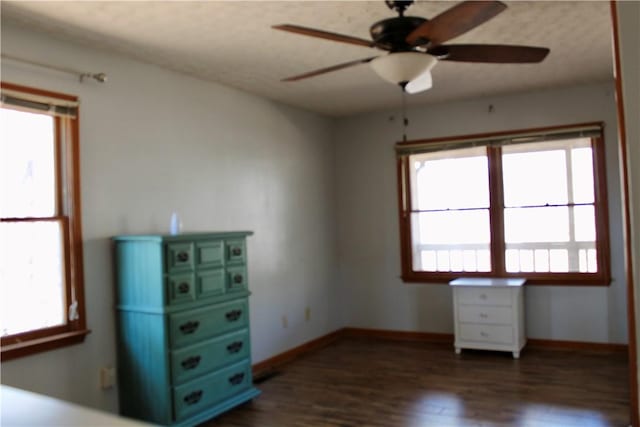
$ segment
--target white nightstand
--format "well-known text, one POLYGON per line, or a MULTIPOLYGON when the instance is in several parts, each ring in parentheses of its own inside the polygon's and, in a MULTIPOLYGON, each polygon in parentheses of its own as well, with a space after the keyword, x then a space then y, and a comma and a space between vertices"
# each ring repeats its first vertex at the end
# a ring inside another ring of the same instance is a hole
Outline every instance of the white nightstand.
POLYGON ((455 335, 455 350, 458 355, 462 348, 507 351, 511 351, 515 359, 519 358, 520 352, 526 342, 524 319, 524 295, 523 286, 526 279, 472 278, 459 278, 449 283, 453 290, 455 335))

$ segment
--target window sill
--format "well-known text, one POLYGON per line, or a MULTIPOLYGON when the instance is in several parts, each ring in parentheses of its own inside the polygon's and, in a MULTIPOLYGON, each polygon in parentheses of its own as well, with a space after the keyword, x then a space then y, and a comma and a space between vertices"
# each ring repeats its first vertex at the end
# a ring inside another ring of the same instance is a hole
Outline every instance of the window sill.
POLYGON ((452 280, 462 277, 487 277, 510 278, 526 278, 526 286, 566 286, 570 287, 577 286, 598 286, 605 287, 611 285, 611 277, 603 275, 579 273, 562 275, 550 274, 526 275, 528 273, 498 276, 486 273, 428 273, 411 271, 409 274, 404 274, 400 277, 404 283, 417 284, 447 284, 452 280))
POLYGON ((85 338, 91 331, 87 329, 77 331, 67 332, 46 337, 8 345, 3 345, 1 351, 1 360, 2 362, 30 355, 55 349, 73 345, 83 342, 85 338))

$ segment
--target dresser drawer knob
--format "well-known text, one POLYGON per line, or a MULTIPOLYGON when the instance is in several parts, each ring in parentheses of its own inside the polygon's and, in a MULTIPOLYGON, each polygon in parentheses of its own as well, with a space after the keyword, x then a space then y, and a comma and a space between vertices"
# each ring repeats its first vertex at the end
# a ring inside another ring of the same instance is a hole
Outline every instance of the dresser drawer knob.
POLYGON ((193 405, 197 403, 201 400, 203 394, 203 390, 198 390, 192 392, 186 396, 185 396, 183 400, 188 405, 193 405))
POLYGON ((483 293, 483 294, 480 295, 480 299, 485 300, 487 299, 487 295, 483 293))
POLYGON ((186 262, 189 260, 189 256, 188 252, 182 251, 177 254, 177 260, 180 262, 186 262))
POLYGON ((242 314, 242 310, 233 310, 226 313, 225 316, 228 321, 237 321, 240 317, 242 314))
POLYGON ((484 319, 488 318, 488 314, 484 313, 480 313, 479 316, 479 317, 484 319))
POLYGON ((182 333, 187 334, 191 334, 195 332, 199 326, 199 321, 190 321, 186 323, 181 325, 180 326, 179 328, 182 333))
POLYGON ((227 349, 229 353, 237 353, 241 350, 243 346, 243 342, 241 341, 235 341, 227 346, 227 349))
POLYGON ((237 373, 229 378, 229 382, 233 385, 237 385, 241 383, 242 383, 243 379, 244 379, 245 375, 244 373, 237 373))
POLYGON ((487 338, 489 337, 489 334, 483 331, 481 331, 480 334, 482 337, 487 338))
POLYGON ((241 284, 243 281, 243 276, 241 274, 237 274, 233 276, 233 283, 236 284, 241 284))
POLYGON ((237 257, 242 255, 242 249, 239 247, 233 247, 231 251, 232 256, 233 256, 237 257))
POLYGON ((184 294, 189 293, 190 287, 190 285, 186 282, 182 282, 184 283, 180 283, 178 287, 178 290, 180 294, 184 294))
POLYGON ((186 359, 181 362, 182 367, 186 370, 190 370, 196 368, 199 364, 201 360, 201 356, 193 356, 186 359))

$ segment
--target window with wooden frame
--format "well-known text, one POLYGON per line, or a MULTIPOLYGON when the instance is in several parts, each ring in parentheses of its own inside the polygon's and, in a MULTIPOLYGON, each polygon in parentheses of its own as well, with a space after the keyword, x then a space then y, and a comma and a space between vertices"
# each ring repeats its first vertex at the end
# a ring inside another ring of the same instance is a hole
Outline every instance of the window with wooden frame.
POLYGON ((83 286, 83 266, 80 201, 78 136, 78 102, 77 97, 1 82, 0 136, 0 316, 2 361, 81 342, 87 334, 83 286))
POLYGON ((610 261, 604 149, 602 123, 591 123, 567 126, 396 143, 399 186, 399 201, 402 277, 405 282, 446 282, 459 277, 525 277, 528 284, 563 285, 608 285, 610 281, 610 261))

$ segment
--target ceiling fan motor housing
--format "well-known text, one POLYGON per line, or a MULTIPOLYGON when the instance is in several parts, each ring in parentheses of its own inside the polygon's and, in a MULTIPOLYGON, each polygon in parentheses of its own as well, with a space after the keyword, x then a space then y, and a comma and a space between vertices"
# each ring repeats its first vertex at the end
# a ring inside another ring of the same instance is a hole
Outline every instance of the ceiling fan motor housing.
POLYGON ((372 38, 376 45, 389 50, 393 52, 414 50, 415 46, 410 45, 406 41, 407 36, 416 28, 428 20, 421 17, 408 17, 400 16, 379 21, 373 24, 370 28, 370 33, 372 38))

